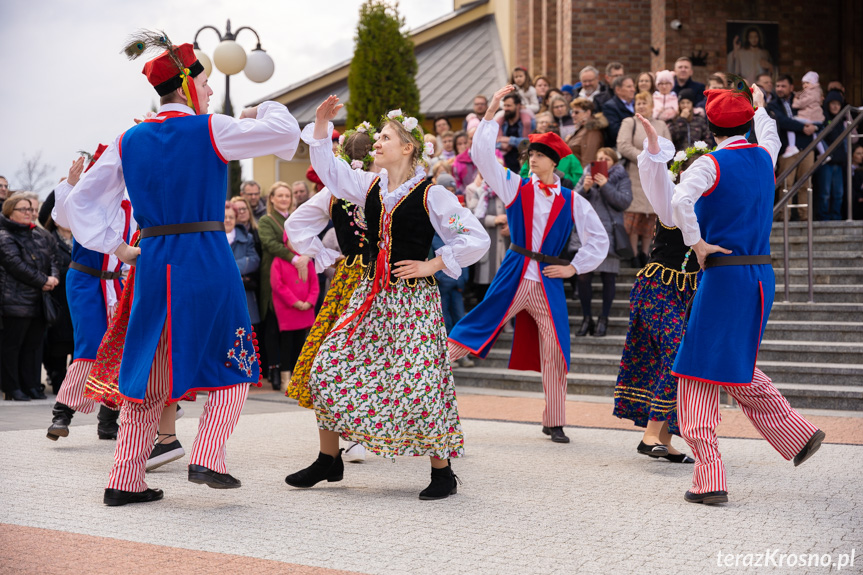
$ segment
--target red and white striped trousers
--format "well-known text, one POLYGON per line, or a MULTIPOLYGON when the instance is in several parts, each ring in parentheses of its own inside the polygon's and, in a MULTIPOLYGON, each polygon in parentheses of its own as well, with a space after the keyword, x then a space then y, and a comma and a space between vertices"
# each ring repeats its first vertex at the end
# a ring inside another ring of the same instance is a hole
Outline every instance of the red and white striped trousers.
POLYGON ((67 406, 80 413, 88 414, 93 412, 96 406, 96 402, 84 396, 86 382, 91 370, 95 363, 93 360, 80 359, 73 361, 67 370, 66 375, 61 385, 57 398, 57 402, 67 406))
MULTIPOLYGON (((162 412, 171 390, 171 372, 167 328, 165 328, 158 343, 143 403, 124 402, 120 415, 120 427, 113 465, 107 487, 127 491, 138 492, 146 490, 145 473, 146 462, 152 450, 162 412)), ((225 444, 235 427, 248 393, 249 384, 239 384, 225 389, 210 391, 199 420, 199 428, 193 447, 190 464, 201 465, 219 473, 227 473, 225 458, 225 444)))
MULTIPOLYGON (((540 343, 542 383, 546 402, 542 417, 542 425, 550 427, 565 426, 566 417, 566 393, 567 389, 566 378, 567 370, 565 361, 558 345, 553 320, 551 316, 548 302, 540 282, 522 279, 503 323, 509 322, 518 313, 525 309, 537 324, 540 343)), ((469 350, 450 341, 448 347, 450 360, 455 361, 469 354, 469 350)))
MULTIPOLYGON (((678 377, 678 392, 677 396, 679 425, 682 436, 693 453, 695 461, 691 493, 703 493, 717 491, 726 491, 726 473, 718 447, 716 428, 720 421, 719 400, 719 385, 678 377)), ((790 406, 788 402, 761 370, 756 367, 750 386, 722 386, 728 394, 734 398, 758 432, 788 461, 800 452, 817 429, 790 406)))

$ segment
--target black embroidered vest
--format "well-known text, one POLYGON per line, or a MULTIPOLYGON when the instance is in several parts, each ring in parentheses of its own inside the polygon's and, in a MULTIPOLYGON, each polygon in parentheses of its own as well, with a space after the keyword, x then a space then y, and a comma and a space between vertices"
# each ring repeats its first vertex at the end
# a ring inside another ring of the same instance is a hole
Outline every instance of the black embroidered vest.
MULTIPOLYGON (((395 262, 406 260, 426 261, 428 257, 435 231, 430 221, 426 203, 426 194, 431 184, 431 179, 425 179, 415 185, 410 192, 399 201, 390 213, 388 218, 382 202, 382 193, 377 178, 367 193, 365 212, 370 242, 369 251, 364 254, 364 260, 367 264, 367 277, 374 278, 376 260, 384 242, 389 242, 389 260, 391 273, 395 262), (389 221, 389 233, 383 228, 389 221)), ((433 275, 422 279, 431 285, 435 283, 433 275)), ((398 279, 390 273, 390 280, 393 284, 398 279)), ((408 280, 409 285, 416 285, 417 280, 408 280)))
POLYGON ((334 226, 339 247, 346 260, 346 265, 353 266, 369 248, 367 224, 363 208, 344 200, 333 197, 330 204, 330 215, 334 226))
POLYGON ((696 286, 696 275, 699 270, 699 265, 696 256, 684 242, 682 233, 678 228, 664 226, 657 217, 652 249, 650 255, 648 263, 638 274, 651 277, 660 270, 662 274, 662 281, 667 284, 674 280, 679 290, 683 290, 687 282, 694 290, 696 286), (681 270, 685 260, 685 268, 681 270))

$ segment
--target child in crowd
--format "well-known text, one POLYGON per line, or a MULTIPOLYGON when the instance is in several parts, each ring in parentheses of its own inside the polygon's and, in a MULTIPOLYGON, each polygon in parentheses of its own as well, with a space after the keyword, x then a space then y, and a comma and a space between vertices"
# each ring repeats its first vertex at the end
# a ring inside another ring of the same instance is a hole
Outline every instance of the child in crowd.
POLYGON ((654 103, 653 112, 653 118, 665 121, 671 120, 677 116, 679 107, 677 94, 673 91, 674 81, 674 74, 669 70, 663 70, 656 73, 656 82, 657 90, 653 96, 654 103))
POLYGON ((510 83, 516 86, 517 92, 525 109, 530 111, 531 117, 538 112, 540 107, 536 89, 533 87, 530 75, 526 69, 522 67, 515 67, 511 76, 510 83))
MULTIPOLYGON (((793 119, 805 124, 815 124, 820 129, 825 120, 822 104, 824 97, 820 86, 818 73, 810 70, 802 78, 802 90, 794 93, 793 108, 796 113, 793 119)), ((787 131, 788 145, 782 157, 791 157, 800 151, 796 146, 796 133, 792 131, 787 131)), ((818 143, 817 148, 818 154, 823 154, 825 150, 823 143, 818 143)))
MULTIPOLYGON (((297 267, 282 258, 275 258, 272 265, 270 278, 273 296, 273 302, 280 333, 280 351, 282 378, 282 391, 285 391, 302 349, 309 329, 315 323, 315 312, 314 307, 319 295, 319 284, 313 260, 308 262, 305 277, 301 277, 297 267)), ((285 232, 283 240, 285 247, 299 256, 293 249, 285 232)))
POLYGON ((441 141, 442 149, 439 157, 444 160, 449 160, 455 157, 456 155, 454 144, 454 132, 449 130, 440 135, 441 141))

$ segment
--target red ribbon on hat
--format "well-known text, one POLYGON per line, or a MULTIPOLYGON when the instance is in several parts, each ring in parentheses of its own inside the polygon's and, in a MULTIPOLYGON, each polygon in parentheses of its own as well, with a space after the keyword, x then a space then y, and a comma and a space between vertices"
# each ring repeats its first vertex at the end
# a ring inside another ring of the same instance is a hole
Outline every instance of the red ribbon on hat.
POLYGON ((106 145, 100 143, 97 148, 96 152, 93 154, 92 158, 89 162, 84 172, 87 172, 96 162, 107 148, 106 145))

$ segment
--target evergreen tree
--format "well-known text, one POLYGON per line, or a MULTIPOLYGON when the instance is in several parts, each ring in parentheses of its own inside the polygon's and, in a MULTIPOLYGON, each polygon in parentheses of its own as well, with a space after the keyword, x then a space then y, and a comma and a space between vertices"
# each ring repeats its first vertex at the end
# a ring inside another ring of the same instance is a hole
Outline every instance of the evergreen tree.
POLYGON ((361 8, 355 41, 355 50, 348 77, 349 99, 347 106, 347 126, 352 127, 366 120, 374 124, 391 109, 400 108, 407 115, 416 116, 419 120, 420 96, 415 81, 418 66, 415 57, 413 43, 407 33, 402 31, 404 20, 398 13, 398 6, 383 0, 365 0, 361 8))

